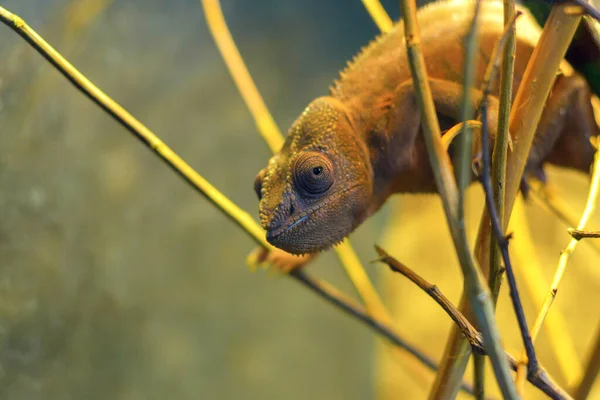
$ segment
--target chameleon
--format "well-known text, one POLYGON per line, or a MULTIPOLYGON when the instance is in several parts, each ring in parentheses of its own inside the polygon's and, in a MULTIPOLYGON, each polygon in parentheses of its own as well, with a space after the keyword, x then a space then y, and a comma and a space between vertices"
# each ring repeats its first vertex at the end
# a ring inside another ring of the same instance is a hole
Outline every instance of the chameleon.
MULTIPOLYGON (((314 99, 291 126, 281 149, 256 176, 254 187, 259 200, 259 217, 268 242, 286 254, 312 256, 339 243, 385 203, 392 194, 435 194, 436 188, 421 129, 421 123, 406 52, 403 22, 399 21, 390 32, 378 36, 350 61, 330 88, 329 95, 314 99)), ((583 77, 563 60, 537 128, 525 171, 543 177, 543 165, 548 163, 589 174, 595 151, 594 140, 600 133, 600 104, 583 77)), ((419 9, 417 16, 421 32, 421 44, 431 89, 442 132, 460 122, 463 91, 464 38, 471 26, 474 4, 472 0, 449 0, 432 3, 419 9)), ((504 30, 502 1, 485 1, 481 3, 478 59, 474 88, 479 88, 493 50, 504 30)), ((528 62, 541 33, 541 29, 526 9, 518 7, 523 14, 516 22, 517 41, 513 87, 513 100, 528 62)), ((489 99, 488 123, 491 143, 496 135, 499 85, 496 81, 489 99)), ((481 91, 473 88, 471 100, 476 108, 483 97, 481 91)))

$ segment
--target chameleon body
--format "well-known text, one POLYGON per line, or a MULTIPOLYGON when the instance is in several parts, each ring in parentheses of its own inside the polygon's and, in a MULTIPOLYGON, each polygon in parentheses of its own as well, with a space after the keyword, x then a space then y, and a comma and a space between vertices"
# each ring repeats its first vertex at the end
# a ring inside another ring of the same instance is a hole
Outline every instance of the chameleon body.
MULTIPOLYGON (((361 51, 341 74, 330 90, 330 95, 315 99, 292 125, 282 149, 270 159, 268 166, 259 173, 255 181, 255 189, 260 200, 259 210, 261 222, 270 243, 286 252, 296 254, 314 253, 328 248, 339 242, 382 206, 389 196, 396 193, 434 193, 436 189, 420 127, 420 115, 416 104, 406 52, 403 23, 399 22, 390 32, 379 37, 361 51)), ((590 140, 600 133, 592 107, 593 97, 586 82, 564 61, 536 132, 527 168, 529 172, 541 173, 545 162, 588 173, 595 152, 590 140)), ((460 120, 463 73, 464 39, 472 20, 473 3, 467 0, 453 0, 430 4, 419 10, 418 18, 421 29, 421 42, 433 96, 442 130, 448 129, 460 120)), ((479 87, 494 47, 503 32, 502 2, 483 1, 480 14, 481 20, 480 45, 475 87, 479 87)), ((516 24, 517 40, 514 86, 515 94, 541 30, 525 9, 516 24)), ((493 141, 497 122, 497 99, 493 96, 490 100, 490 134, 493 141)), ((472 102, 477 107, 482 94, 473 89, 472 102)), ((497 95, 497 84, 493 94, 497 95)))

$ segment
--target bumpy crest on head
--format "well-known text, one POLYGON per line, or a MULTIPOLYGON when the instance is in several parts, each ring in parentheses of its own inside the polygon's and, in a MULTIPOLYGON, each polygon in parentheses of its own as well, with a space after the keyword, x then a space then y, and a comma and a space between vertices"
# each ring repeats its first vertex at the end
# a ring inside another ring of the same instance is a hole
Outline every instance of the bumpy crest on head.
POLYGON ((329 96, 314 100, 291 127, 281 151, 272 157, 267 167, 258 174, 254 187, 261 200, 259 209, 262 227, 267 230, 267 239, 274 245, 292 253, 304 253, 317 251, 327 248, 340 241, 355 228, 357 217, 367 206, 371 192, 371 171, 366 150, 358 137, 350 117, 343 104, 329 96))

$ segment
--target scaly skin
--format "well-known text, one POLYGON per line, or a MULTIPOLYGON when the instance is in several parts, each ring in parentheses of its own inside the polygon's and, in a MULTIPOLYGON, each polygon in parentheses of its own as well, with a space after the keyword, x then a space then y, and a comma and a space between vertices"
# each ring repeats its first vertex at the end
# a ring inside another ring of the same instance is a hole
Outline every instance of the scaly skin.
MULTIPOLYGON (((407 60, 403 25, 399 22, 391 32, 378 38, 362 51, 344 71, 327 96, 314 100, 291 127, 283 147, 257 176, 254 186, 260 200, 260 220, 270 243, 286 252, 294 254, 315 253, 329 248, 339 242, 382 206, 389 196, 395 193, 434 193, 436 189, 420 129, 420 121, 407 60)), ((591 95, 586 82, 565 61, 543 113, 528 162, 528 171, 541 174, 543 164, 547 162, 588 173, 594 150, 589 138, 600 134, 591 105, 591 95)), ((436 108, 443 129, 448 129, 460 120, 464 50, 462 45, 472 17, 472 3, 466 0, 433 3, 420 10, 418 16, 421 29, 421 42, 436 108)), ((479 87, 491 53, 503 30, 502 3, 483 2, 480 15, 482 19, 476 87, 479 87)), ((517 22, 517 46, 514 88, 518 86, 541 30, 526 12, 517 22)), ((497 103, 495 96, 490 103, 490 136, 495 137, 497 103)), ((474 89, 472 98, 476 107, 482 94, 474 89)))

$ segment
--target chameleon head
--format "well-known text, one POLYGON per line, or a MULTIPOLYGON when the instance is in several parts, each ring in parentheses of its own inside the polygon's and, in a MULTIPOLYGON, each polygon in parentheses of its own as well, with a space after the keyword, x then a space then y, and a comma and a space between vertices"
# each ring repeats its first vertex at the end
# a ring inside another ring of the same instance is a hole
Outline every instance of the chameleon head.
POLYGON ((268 166, 256 176, 255 189, 260 201, 259 209, 261 224, 266 231, 268 242, 285 251, 295 254, 312 253, 327 249, 341 241, 366 218, 372 191, 372 173, 367 150, 358 137, 352 121, 343 104, 332 97, 322 97, 313 101, 291 127, 282 149, 270 159, 268 166))

